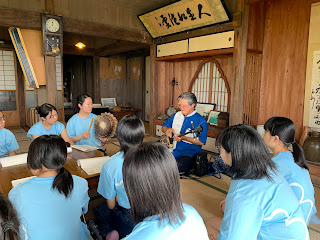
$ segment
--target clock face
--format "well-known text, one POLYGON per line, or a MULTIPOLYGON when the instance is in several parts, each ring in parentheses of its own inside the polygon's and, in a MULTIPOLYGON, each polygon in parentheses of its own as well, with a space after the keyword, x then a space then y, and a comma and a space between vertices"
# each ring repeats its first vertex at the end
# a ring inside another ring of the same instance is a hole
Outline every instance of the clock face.
POLYGON ((46 28, 51 32, 56 32, 58 31, 60 27, 59 22, 55 19, 53 18, 49 18, 46 22, 46 28))

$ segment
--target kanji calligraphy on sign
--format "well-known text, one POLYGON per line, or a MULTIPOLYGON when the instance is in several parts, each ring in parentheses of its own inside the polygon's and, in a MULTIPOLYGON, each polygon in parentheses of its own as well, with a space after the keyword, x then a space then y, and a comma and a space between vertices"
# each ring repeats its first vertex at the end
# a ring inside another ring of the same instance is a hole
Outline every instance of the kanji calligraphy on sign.
POLYGON ((151 35, 154 38, 171 34, 192 29, 214 24, 224 22, 229 20, 228 15, 221 1, 222 0, 182 0, 172 4, 148 13, 139 16, 139 18, 151 35))

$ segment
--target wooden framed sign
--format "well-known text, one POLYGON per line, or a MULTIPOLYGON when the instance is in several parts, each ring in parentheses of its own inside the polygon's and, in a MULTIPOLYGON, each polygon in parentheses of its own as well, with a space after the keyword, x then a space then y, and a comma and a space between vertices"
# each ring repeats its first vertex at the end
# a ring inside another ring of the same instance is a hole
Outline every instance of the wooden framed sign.
POLYGON ((182 0, 180 1, 145 14, 139 16, 139 18, 153 38, 154 38, 192 29, 214 24, 228 21, 229 19, 228 15, 221 0, 182 0))

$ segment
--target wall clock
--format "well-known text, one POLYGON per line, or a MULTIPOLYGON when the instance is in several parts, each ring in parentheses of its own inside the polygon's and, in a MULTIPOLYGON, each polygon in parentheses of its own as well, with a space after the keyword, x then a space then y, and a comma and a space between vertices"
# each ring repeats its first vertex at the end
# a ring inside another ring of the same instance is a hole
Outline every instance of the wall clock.
POLYGON ((51 15, 50 14, 42 13, 42 22, 43 44, 43 53, 44 55, 57 56, 62 56, 63 54, 63 29, 62 18, 61 16, 51 15))

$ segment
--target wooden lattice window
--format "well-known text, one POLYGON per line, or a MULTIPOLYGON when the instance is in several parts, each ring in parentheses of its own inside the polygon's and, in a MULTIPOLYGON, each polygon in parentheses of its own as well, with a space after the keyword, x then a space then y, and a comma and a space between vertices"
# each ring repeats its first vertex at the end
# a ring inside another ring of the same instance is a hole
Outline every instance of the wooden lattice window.
POLYGON ((215 110, 225 112, 229 112, 230 108, 230 90, 229 85, 225 76, 217 60, 213 59, 207 60, 201 62, 193 78, 189 88, 189 91, 194 93, 196 95, 198 102, 205 103, 212 103, 216 104, 215 110))

